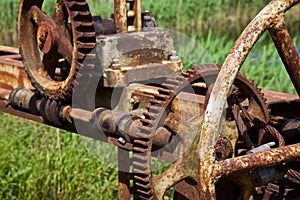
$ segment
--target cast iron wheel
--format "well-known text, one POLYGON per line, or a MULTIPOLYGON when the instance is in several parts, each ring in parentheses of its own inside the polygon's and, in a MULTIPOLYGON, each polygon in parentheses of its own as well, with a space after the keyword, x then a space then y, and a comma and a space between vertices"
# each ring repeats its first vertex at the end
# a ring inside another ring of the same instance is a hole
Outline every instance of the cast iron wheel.
MULTIPOLYGON (((153 137, 158 127, 161 127, 167 121, 166 118, 172 117, 172 109, 170 105, 173 100, 181 91, 194 92, 191 88, 193 83, 205 83, 207 87, 214 83, 219 71, 220 66, 212 64, 195 65, 193 70, 189 70, 188 73, 182 73, 182 76, 167 79, 161 86, 156 85, 158 93, 145 92, 145 98, 150 98, 150 105, 147 107, 148 111, 143 113, 144 117, 140 120, 142 124, 139 135, 133 141, 132 165, 134 192, 134 199, 162 199, 165 192, 172 186, 183 180, 192 180, 195 186, 189 185, 191 191, 197 184, 197 169, 196 162, 192 162, 197 159, 197 151, 196 146, 199 139, 199 132, 197 132, 198 120, 202 121, 203 113, 191 121, 188 126, 186 121, 182 123, 180 117, 174 115, 177 120, 174 124, 183 123, 180 126, 184 127, 184 131, 175 134, 184 141, 189 141, 188 144, 182 144, 186 149, 178 154, 178 159, 173 165, 162 174, 158 176, 152 175, 151 158, 154 149, 152 149, 153 137), (192 141, 191 140, 192 135, 196 138, 192 141), (169 114, 164 115, 165 111, 169 114)), ((243 99, 247 99, 247 109, 249 113, 259 116, 260 120, 267 122, 269 121, 269 112, 263 96, 255 84, 244 76, 239 74, 234 83, 239 90, 239 96, 243 99)), ((205 96, 206 92, 196 94, 198 95, 205 96)), ((165 128, 172 129, 168 124, 165 128)), ((170 132, 177 132, 175 129, 170 132)))
POLYGON ((95 66, 94 62, 96 55, 90 51, 96 46, 96 42, 94 28, 88 5, 84 0, 70 1, 72 0, 57 0, 54 12, 51 16, 47 16, 42 10, 43 0, 36 1, 26 0, 21 0, 19 8, 18 23, 18 30, 20 45, 20 50, 27 74, 33 85, 38 91, 41 94, 47 98, 52 99, 65 101, 70 99, 75 81, 79 68, 85 68, 87 73, 83 75, 88 77, 89 71, 93 70, 95 66))

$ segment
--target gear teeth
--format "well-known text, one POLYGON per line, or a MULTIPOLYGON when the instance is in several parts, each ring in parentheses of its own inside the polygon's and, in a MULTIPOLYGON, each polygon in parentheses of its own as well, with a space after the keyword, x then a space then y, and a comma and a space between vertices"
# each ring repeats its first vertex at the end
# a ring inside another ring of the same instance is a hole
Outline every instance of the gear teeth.
POLYGON ((76 11, 71 14, 73 14, 73 18, 77 20, 78 19, 79 20, 81 18, 85 18, 90 16, 90 12, 88 11, 76 11))
MULTIPOLYGON (((136 167, 133 169, 133 173, 136 174, 140 175, 141 176, 145 176, 145 170, 146 168, 141 169, 137 166, 133 165, 136 167)), ((134 177, 135 179, 135 176, 134 177)))
POLYGON ((141 190, 138 192, 142 193, 138 196, 138 199, 143 200, 152 200, 153 199, 153 195, 148 194, 150 195, 147 194, 152 191, 146 192, 142 190, 138 189, 139 190, 141 190))
POLYGON ((145 127, 138 127, 138 128, 140 131, 134 134, 134 138, 139 139, 143 138, 144 139, 148 139, 149 137, 149 135, 151 131, 151 129, 148 129, 150 130, 143 128, 145 127))
POLYGON ((82 32, 78 34, 78 38, 81 39, 82 38, 93 39, 94 35, 95 37, 95 32, 82 32))
POLYGON ((176 86, 171 84, 165 83, 161 85, 165 86, 164 87, 169 89, 170 90, 174 90, 176 86))
POLYGON ((87 4, 85 1, 67 1, 68 7, 72 10, 73 7, 79 8, 77 7, 85 8, 83 7, 88 5, 87 4))
MULTIPOLYGON (((146 190, 152 188, 151 187, 151 186, 149 182, 145 184, 140 182, 137 182, 136 185, 141 188, 146 189, 146 190)), ((150 193, 146 192, 145 191, 145 190, 140 190, 144 192, 141 193, 148 195, 150 195, 150 193)))
MULTIPOLYGON (((210 64, 208 65, 199 65, 194 67, 194 70, 189 70, 186 72, 181 73, 182 77, 176 77, 173 79, 167 79, 163 85, 162 83, 162 87, 157 87, 159 94, 155 93, 146 93, 142 95, 148 95, 151 97, 150 102, 151 105, 147 105, 148 112, 143 113, 144 118, 142 121, 144 125, 140 128, 143 133, 141 135, 144 140, 140 139, 134 140, 133 155, 132 159, 133 171, 135 173, 133 177, 135 192, 135 199, 153 199, 154 197, 153 190, 151 184, 151 161, 150 163, 152 138, 158 124, 162 117, 162 113, 165 112, 165 108, 169 105, 175 96, 179 91, 185 87, 188 82, 195 82, 204 78, 202 77, 208 76, 215 77, 218 71, 222 65, 214 65, 210 64), (151 123, 151 127, 149 126, 151 123)), ((243 83, 239 83, 243 85, 249 87, 251 91, 254 91, 252 95, 258 96, 260 105, 263 107, 266 105, 264 96, 261 91, 253 81, 248 79, 244 76, 238 74, 237 79, 243 83)), ((269 113, 269 110, 263 112, 269 113)))
POLYGON ((79 60, 89 59, 94 60, 92 59, 96 59, 96 55, 94 54, 86 54, 79 51, 78 51, 77 55, 79 60))
POLYGON ((84 66, 82 63, 77 60, 76 63, 76 69, 78 69, 84 66))
POLYGON ((148 149, 145 149, 141 147, 133 147, 133 150, 137 152, 143 153, 147 153, 148 149))
MULTIPOLYGON (((95 24, 92 22, 88 22, 80 21, 76 21, 78 22, 74 22, 76 23, 74 24, 76 28, 81 26, 86 27, 91 27, 95 24)), ((92 33, 94 33, 93 31, 92 33)))
POLYGON ((163 106, 159 103, 163 103, 160 101, 150 100, 151 105, 145 107, 150 110, 151 110, 152 113, 154 110, 154 114, 158 113, 162 107, 163 106), (158 112, 155 112, 156 111, 158 112))
POLYGON ((147 170, 147 165, 144 164, 137 161, 133 161, 132 164, 136 166, 136 170, 138 168, 142 170, 142 171, 147 170))
POLYGON ((136 144, 143 145, 143 146, 148 147, 150 143, 148 142, 150 141, 136 140, 135 141, 136 144))
POLYGON ((152 127, 152 120, 148 119, 142 119, 140 120, 145 126, 152 127))
POLYGON ((83 48, 92 49, 96 47, 96 44, 94 43, 87 43, 78 41, 78 48, 83 48))
POLYGON ((134 177, 137 181, 144 182, 150 182, 150 178, 148 176, 145 178, 143 178, 139 176, 134 176, 134 177))
POLYGON ((151 127, 144 126, 140 128, 141 132, 142 132, 139 138, 149 138, 149 135, 152 133, 150 132, 154 129, 151 127))
POLYGON ((168 95, 160 94, 155 94, 153 95, 157 98, 156 99, 163 101, 166 101, 167 100, 169 96, 168 95))
POLYGON ((166 82, 167 84, 178 85, 181 83, 179 80, 173 79, 167 79, 166 82))
POLYGON ((146 119, 154 120, 156 118, 157 114, 152 113, 148 112, 144 112, 143 115, 144 115, 146 119))
POLYGON ((147 162, 147 158, 144 158, 146 157, 140 154, 134 154, 133 156, 133 160, 137 160, 143 163, 146 163, 147 162))
POLYGON ((264 114, 266 119, 265 123, 268 123, 270 119, 270 109, 268 109, 267 99, 265 98, 265 94, 263 93, 261 88, 259 88, 257 82, 256 84, 254 80, 247 78, 244 74, 240 74, 240 72, 237 77, 239 80, 244 82, 244 84, 247 84, 250 89, 254 92, 257 97, 259 102, 260 102, 262 108, 261 108, 264 114))
POLYGON ((150 93, 150 94, 146 92, 141 93, 137 93, 136 92, 132 93, 133 96, 137 95, 138 96, 142 96, 146 98, 146 99, 150 99, 155 97, 152 95, 154 93, 150 93))
MULTIPOLYGON (((60 2, 62 2, 69 16, 70 23, 72 27, 70 30, 72 31, 72 37, 73 51, 68 53, 73 55, 73 60, 70 64, 72 69, 69 71, 73 74, 69 74, 68 78, 64 81, 56 83, 44 84, 45 81, 41 81, 35 76, 39 76, 32 74, 31 70, 27 68, 25 63, 25 69, 32 84, 43 96, 52 100, 63 101, 69 101, 71 97, 74 90, 73 87, 78 85, 78 80, 75 84, 75 80, 77 77, 77 73, 79 69, 83 69, 87 68, 87 74, 93 75, 95 67, 95 63, 94 63, 97 58, 96 54, 90 52, 96 47, 96 34, 94 30, 94 24, 92 20, 92 16, 89 10, 89 6, 85 0, 65 0, 60 2)), ((42 7, 43 1, 34 3, 34 1, 31 1, 30 5, 35 5, 41 9, 42 7)), ((29 7, 27 9, 26 3, 20 7, 20 12, 26 12, 29 7)), ((83 88, 88 84, 89 79, 85 80, 87 81, 81 83, 83 88)), ((69 29, 69 26, 64 28, 69 29)), ((67 20, 66 18, 62 20, 67 20)))
POLYGON ((153 105, 154 104, 155 105, 159 105, 160 109, 162 107, 163 101, 156 99, 150 99, 150 103, 153 105))
POLYGON ((169 95, 171 95, 171 91, 167 89, 159 88, 158 91, 160 94, 169 95))
POLYGON ((172 101, 175 97, 176 93, 178 93, 181 87, 183 88, 187 82, 184 77, 176 77, 173 79, 167 79, 166 82, 156 89, 157 93, 145 92, 141 95, 148 95, 150 98, 149 103, 151 104, 145 107, 149 111, 143 113, 144 118, 141 121, 143 125, 140 129, 141 135, 140 139, 135 139, 133 142, 133 154, 132 159, 133 173, 136 173, 133 177, 134 186, 136 194, 134 199, 153 199, 153 190, 151 184, 151 158, 152 138, 167 107, 172 101))

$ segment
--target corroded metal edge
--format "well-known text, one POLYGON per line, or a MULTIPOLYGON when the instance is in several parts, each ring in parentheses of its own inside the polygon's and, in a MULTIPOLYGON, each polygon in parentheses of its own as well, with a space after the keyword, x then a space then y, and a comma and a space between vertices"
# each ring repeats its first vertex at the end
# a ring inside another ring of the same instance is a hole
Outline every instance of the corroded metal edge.
POLYGON ((233 47, 226 59, 215 83, 205 112, 204 122, 201 129, 201 137, 199 143, 199 149, 202 149, 199 153, 199 177, 200 178, 199 183, 200 199, 215 199, 215 189, 214 184, 217 179, 214 176, 214 154, 213 148, 219 135, 219 127, 224 106, 231 87, 238 72, 253 46, 263 33, 270 28, 281 18, 283 13, 296 4, 300 2, 299 0, 273 0, 252 20, 243 32, 233 47))

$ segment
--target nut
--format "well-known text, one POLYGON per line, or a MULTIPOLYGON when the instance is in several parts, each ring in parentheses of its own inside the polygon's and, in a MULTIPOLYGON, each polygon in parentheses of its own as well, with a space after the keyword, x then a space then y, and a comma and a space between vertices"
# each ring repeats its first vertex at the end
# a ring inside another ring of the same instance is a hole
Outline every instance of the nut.
POLYGON ((125 145, 126 144, 126 140, 122 137, 119 137, 118 142, 123 145, 125 145))

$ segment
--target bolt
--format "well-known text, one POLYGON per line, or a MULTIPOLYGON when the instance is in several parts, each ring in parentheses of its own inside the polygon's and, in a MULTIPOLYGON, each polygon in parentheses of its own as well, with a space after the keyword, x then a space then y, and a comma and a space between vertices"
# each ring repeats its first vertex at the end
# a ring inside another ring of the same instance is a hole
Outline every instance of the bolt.
POLYGON ((110 127, 110 125, 108 121, 104 121, 102 125, 102 127, 105 132, 109 131, 110 127))
POLYGON ((113 64, 119 64, 119 59, 118 58, 114 58, 113 60, 113 64))
POLYGON ((112 62, 112 68, 115 69, 120 69, 119 59, 118 58, 114 58, 112 62))
POLYGON ((247 152, 247 154, 256 153, 264 151, 270 150, 272 146, 273 146, 277 143, 273 142, 268 142, 270 143, 264 144, 262 145, 253 149, 251 149, 251 150, 247 152))
POLYGON ((135 103, 135 99, 132 97, 130 100, 130 102, 131 104, 135 103))
POLYGON ((177 53, 174 49, 172 52, 172 55, 170 57, 170 61, 178 61, 179 59, 178 58, 177 53))
POLYGON ((121 136, 118 140, 119 143, 123 145, 127 144, 126 143, 126 140, 122 137, 121 136))
POLYGON ((65 62, 65 58, 62 58, 57 61, 61 63, 64 62, 65 62))

